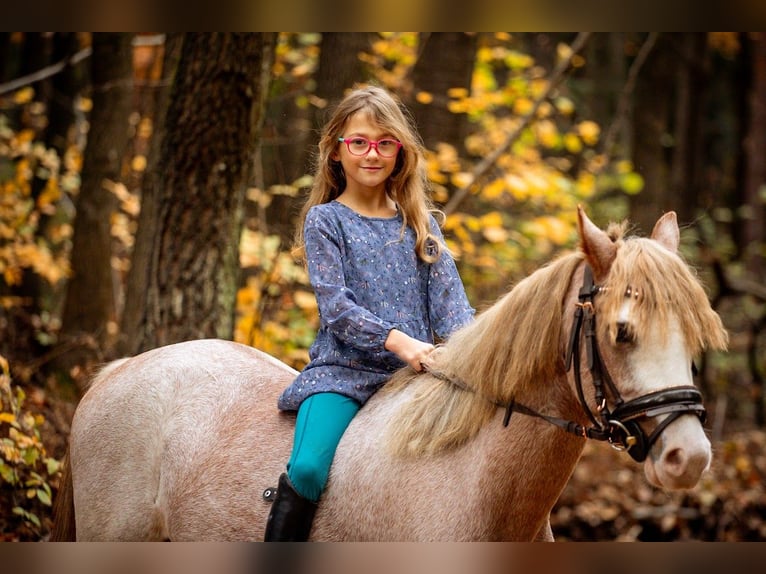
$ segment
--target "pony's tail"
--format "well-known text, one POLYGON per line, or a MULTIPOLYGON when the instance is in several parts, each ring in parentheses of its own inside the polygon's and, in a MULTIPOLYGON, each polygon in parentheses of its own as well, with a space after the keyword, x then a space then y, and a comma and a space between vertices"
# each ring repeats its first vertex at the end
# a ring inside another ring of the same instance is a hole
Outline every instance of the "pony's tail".
POLYGON ((73 486, 71 470, 69 462, 69 448, 64 458, 62 474, 58 491, 55 500, 53 510, 53 525, 49 540, 52 542, 57 542, 76 541, 76 530, 73 494, 73 486))

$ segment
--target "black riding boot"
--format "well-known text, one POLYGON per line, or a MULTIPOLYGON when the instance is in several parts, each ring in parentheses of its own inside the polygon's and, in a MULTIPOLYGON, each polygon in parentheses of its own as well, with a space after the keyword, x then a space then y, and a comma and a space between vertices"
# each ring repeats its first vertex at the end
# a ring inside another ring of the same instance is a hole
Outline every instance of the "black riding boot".
POLYGON ((264 542, 277 541, 307 541, 309 536, 317 507, 317 503, 307 499, 296 492, 287 476, 284 472, 280 477, 274 502, 267 520, 264 538, 264 542))

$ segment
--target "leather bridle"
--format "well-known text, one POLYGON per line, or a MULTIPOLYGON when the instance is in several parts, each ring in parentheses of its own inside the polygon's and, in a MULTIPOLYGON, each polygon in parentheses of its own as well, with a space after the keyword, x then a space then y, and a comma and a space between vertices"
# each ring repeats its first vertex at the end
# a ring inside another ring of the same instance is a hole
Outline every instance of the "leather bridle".
MULTIPOLYGON (((583 284, 580 289, 565 359, 567 372, 573 368, 576 391, 581 405, 591 422, 587 427, 575 422, 543 414, 513 400, 509 404, 487 399, 506 410, 503 425, 508 426, 513 411, 542 419, 561 428, 567 432, 586 438, 609 442, 616 449, 626 451, 637 462, 644 461, 652 447, 666 427, 684 414, 695 414, 704 425, 706 414, 701 394, 696 387, 688 385, 668 388, 646 394, 626 402, 622 398, 601 357, 597 342, 594 299, 601 290, 601 286, 595 285, 591 268, 585 265, 583 284), (583 343, 594 392, 595 414, 589 406, 585 397, 581 373, 581 354, 583 343), (640 421, 662 415, 667 415, 648 436, 642 428, 640 421), (611 395, 613 410, 609 408, 607 394, 611 395)), ((427 369, 432 375, 467 391, 476 392, 461 381, 432 369, 427 369)))

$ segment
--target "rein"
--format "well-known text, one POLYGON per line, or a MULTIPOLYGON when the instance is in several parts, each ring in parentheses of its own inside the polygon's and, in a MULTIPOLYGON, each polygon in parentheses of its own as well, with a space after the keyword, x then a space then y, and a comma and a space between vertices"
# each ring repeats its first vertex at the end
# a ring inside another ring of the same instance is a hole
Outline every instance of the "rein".
MULTIPOLYGON (((649 393, 627 402, 623 400, 613 380, 602 361, 597 342, 594 298, 601 290, 601 286, 595 285, 591 268, 586 264, 582 286, 579 292, 565 362, 567 371, 573 368, 578 400, 591 423, 588 427, 569 420, 540 413, 514 400, 504 403, 485 397, 490 402, 506 410, 503 425, 508 426, 511 416, 515 412, 542 419, 572 434, 588 439, 607 441, 616 449, 626 451, 637 462, 644 461, 652 447, 666 427, 682 415, 694 413, 704 425, 706 414, 701 394, 694 386, 677 386, 649 393), (597 413, 593 412, 586 401, 581 374, 581 350, 584 343, 586 352, 587 366, 591 376, 597 413), (639 420, 655 417, 664 414, 668 415, 648 437, 640 425, 639 420), (607 401, 607 393, 611 395, 615 408, 610 411, 607 401)), ((428 373, 465 391, 476 393, 474 389, 459 380, 438 371, 426 368, 428 373)))

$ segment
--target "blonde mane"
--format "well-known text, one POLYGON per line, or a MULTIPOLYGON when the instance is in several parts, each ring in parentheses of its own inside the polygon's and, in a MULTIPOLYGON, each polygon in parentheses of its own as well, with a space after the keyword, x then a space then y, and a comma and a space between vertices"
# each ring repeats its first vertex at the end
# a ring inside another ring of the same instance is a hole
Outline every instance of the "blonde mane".
MULTIPOLYGON (((396 373, 382 392, 395 393, 406 391, 412 379, 419 378, 419 385, 394 416, 389 427, 389 447, 398 455, 417 455, 438 452, 459 446, 474 436, 497 412, 497 403, 506 403, 540 383, 564 375, 565 369, 561 346, 565 301, 574 271, 586 256, 578 251, 561 257, 531 274, 468 325, 455 333, 434 355, 432 370, 468 384, 476 392, 469 392, 429 374, 417 374, 407 368, 396 373)), ((600 335, 615 341, 617 317, 628 287, 639 294, 633 334, 639 338, 648 331, 649 324, 667 326, 676 318, 692 356, 706 348, 723 349, 727 343, 727 335, 696 276, 680 257, 650 239, 635 237, 623 240, 624 226, 613 225, 606 231, 619 248, 603 289, 596 299, 596 313, 605 319, 599 321, 600 335)))

